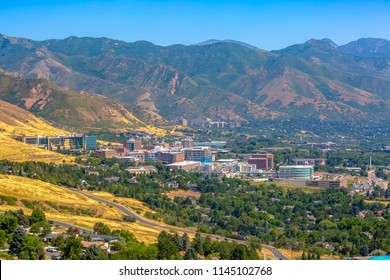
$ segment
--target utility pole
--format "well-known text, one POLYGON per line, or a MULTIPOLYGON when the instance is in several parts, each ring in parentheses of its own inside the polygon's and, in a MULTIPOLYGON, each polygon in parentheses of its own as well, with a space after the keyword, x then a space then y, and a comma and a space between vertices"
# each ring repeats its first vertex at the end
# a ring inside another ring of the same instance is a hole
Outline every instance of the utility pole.
POLYGON ((371 170, 372 166, 372 156, 370 156, 369 166, 369 170, 371 170))

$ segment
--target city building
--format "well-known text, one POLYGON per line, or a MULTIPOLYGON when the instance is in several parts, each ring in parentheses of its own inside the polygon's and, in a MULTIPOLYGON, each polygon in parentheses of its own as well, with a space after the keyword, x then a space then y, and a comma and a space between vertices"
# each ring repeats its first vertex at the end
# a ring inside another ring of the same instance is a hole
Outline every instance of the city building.
POLYGON ((196 161, 181 161, 183 162, 178 162, 166 165, 171 169, 169 170, 181 170, 190 171, 197 170, 198 167, 201 166, 201 163, 196 161))
POLYGON ((158 152, 157 154, 158 158, 162 163, 169 164, 180 162, 184 161, 184 156, 183 152, 158 152))
POLYGON ((142 140, 140 139, 130 138, 125 140, 124 147, 131 151, 135 151, 143 149, 142 148, 142 140))
POLYGON ((322 158, 294 158, 290 161, 292 161, 292 165, 310 165, 319 166, 323 166, 326 164, 326 160, 322 158))
POLYGON ((84 134, 84 150, 96 150, 97 148, 97 136, 95 135, 88 135, 84 134))
POLYGON ((194 146, 205 146, 221 148, 225 147, 227 143, 226 141, 208 141, 204 142, 194 142, 194 146))
POLYGON ((104 158, 111 158, 118 155, 116 151, 113 149, 98 149, 100 150, 95 150, 95 154, 97 157, 104 158))
POLYGON ((212 162, 213 159, 211 149, 208 147, 194 147, 190 148, 185 148, 184 151, 184 159, 187 161, 196 161, 205 163, 208 162, 212 162))
POLYGON ((237 172, 245 174, 248 173, 255 173, 257 170, 256 164, 250 164, 245 162, 241 162, 236 164, 237 172))
POLYGON ((306 181, 306 186, 319 187, 346 187, 347 185, 347 180, 345 177, 344 179, 338 180, 314 180, 306 181))
POLYGON ((267 170, 274 169, 274 155, 269 153, 264 153, 262 154, 255 154, 251 156, 252 157, 248 159, 248 163, 251 164, 255 164, 257 169, 267 170))
POLYGON ((185 148, 190 148, 194 146, 193 140, 189 138, 188 138, 181 140, 182 147, 185 148))
POLYGON ((326 180, 320 179, 316 180, 298 179, 275 178, 273 181, 279 183, 288 185, 293 186, 300 186, 305 187, 303 186, 314 187, 322 188, 335 187, 346 187, 347 185, 347 179, 345 178, 338 179, 332 180, 326 180))
POLYGON ((314 170, 313 166, 306 166, 297 165, 293 166, 280 166, 279 168, 278 177, 284 179, 312 179, 314 175, 314 170))
POLYGON ((133 174, 137 175, 144 174, 149 174, 157 171, 157 169, 153 166, 138 166, 140 167, 135 167, 127 168, 126 171, 133 174))
POLYGON ((53 151, 62 150, 95 150, 97 147, 97 140, 96 135, 76 134, 71 135, 49 136, 23 136, 17 137, 17 141, 18 140, 27 144, 37 146, 41 148, 53 151))

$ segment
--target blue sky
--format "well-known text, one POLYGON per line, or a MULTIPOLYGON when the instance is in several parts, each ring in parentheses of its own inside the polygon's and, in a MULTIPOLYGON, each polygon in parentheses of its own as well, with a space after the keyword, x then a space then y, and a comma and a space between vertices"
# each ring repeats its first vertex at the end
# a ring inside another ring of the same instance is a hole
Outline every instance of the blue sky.
POLYGON ((251 0, 247 1, 219 0, 214 1, 198 0, 114 0, 110 1, 98 0, 43 1, 33 0, 28 1, 0 0, 0 33, 11 36, 28 38, 37 40, 50 39, 60 39, 73 36, 107 37, 131 42, 139 40, 146 40, 159 45, 168 45, 178 43, 189 45, 210 39, 232 39, 245 42, 267 50, 280 49, 296 43, 301 43, 311 38, 329 38, 339 45, 364 37, 372 37, 390 39, 390 0, 330 0, 326 1, 306 0, 251 0))

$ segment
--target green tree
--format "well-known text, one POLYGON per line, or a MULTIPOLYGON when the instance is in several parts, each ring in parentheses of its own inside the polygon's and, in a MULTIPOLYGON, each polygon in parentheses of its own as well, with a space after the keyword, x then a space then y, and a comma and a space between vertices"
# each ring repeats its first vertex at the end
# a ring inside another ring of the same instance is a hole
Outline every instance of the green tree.
POLYGON ((51 224, 48 222, 47 222, 43 224, 41 233, 42 235, 46 235, 51 234, 52 230, 51 229, 51 224))
POLYGON ((137 241, 133 233, 125 230, 114 230, 112 233, 112 235, 116 236, 122 239, 127 243, 132 242, 137 242, 137 241))
POLYGON ((93 244, 86 249, 82 256, 82 259, 85 260, 104 260, 108 258, 108 255, 101 248, 94 244, 93 244))
POLYGON ((196 233, 192 243, 192 246, 199 255, 204 255, 203 246, 203 239, 200 234, 201 233, 196 233))
POLYGON ((4 248, 5 243, 7 240, 7 234, 5 230, 0 230, 0 248, 4 248))
POLYGON ((18 227, 14 230, 13 235, 13 237, 10 245, 9 252, 12 255, 19 256, 22 250, 23 243, 26 237, 26 234, 22 227, 18 227))
POLYGON ((94 231, 99 234, 110 235, 111 233, 111 231, 109 227, 105 224, 101 222, 99 222, 94 225, 94 231))
POLYGON ((43 248, 43 244, 40 239, 37 236, 27 235, 22 244, 22 246, 20 254, 20 259, 34 260, 43 259, 44 259, 45 255, 45 252, 43 248))
POLYGON ((39 209, 35 208, 37 209, 34 209, 31 215, 29 221, 30 219, 30 224, 38 223, 43 222, 41 223, 46 222, 46 218, 44 212, 39 209))
POLYGON ((14 216, 10 214, 6 214, 0 218, 0 229, 4 230, 7 234, 9 234, 11 233, 17 228, 18 224, 18 219, 14 216))
POLYGON ((80 240, 74 236, 69 236, 71 237, 66 238, 63 248, 62 259, 77 260, 81 259, 81 255, 83 247, 80 240))
POLYGON ((178 259, 179 257, 179 249, 172 240, 171 240, 169 235, 164 231, 162 231, 159 236, 158 238, 158 242, 157 246, 158 250, 158 259, 165 260, 169 260, 178 259))
POLYGON ((250 237, 248 241, 247 242, 248 246, 254 250, 260 250, 262 246, 262 243, 260 239, 256 237, 250 237))
POLYGON ((51 242, 52 246, 57 247, 61 250, 63 250, 63 248, 65 244, 65 239, 63 235, 59 235, 55 237, 54 237, 51 242))
POLYGON ((196 260, 198 259, 197 256, 196 250, 193 248, 189 248, 191 249, 188 249, 184 257, 184 260, 196 260))
POLYGON ((39 222, 35 222, 37 223, 33 223, 30 227, 30 232, 33 233, 37 234, 41 233, 41 223, 39 222))
POLYGON ((369 253, 369 247, 366 245, 361 245, 359 251, 360 249, 360 254, 363 256, 367 256, 369 253))
POLYGON ((190 241, 187 233, 184 233, 182 237, 183 243, 182 242, 183 248, 183 250, 187 251, 190 247, 191 246, 191 242, 190 241))

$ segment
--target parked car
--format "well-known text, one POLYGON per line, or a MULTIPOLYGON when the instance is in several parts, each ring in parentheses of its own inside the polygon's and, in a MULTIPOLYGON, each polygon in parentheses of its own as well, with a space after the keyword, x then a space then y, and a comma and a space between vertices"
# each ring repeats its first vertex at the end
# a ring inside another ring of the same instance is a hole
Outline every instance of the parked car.
POLYGON ((51 258, 54 260, 60 260, 61 259, 61 255, 59 254, 53 254, 51 258))
POLYGON ((49 247, 45 249, 47 250, 45 251, 50 252, 56 252, 58 249, 58 247, 49 247))

